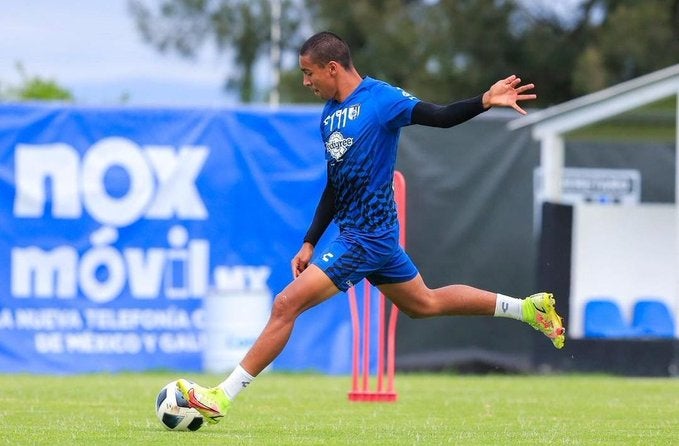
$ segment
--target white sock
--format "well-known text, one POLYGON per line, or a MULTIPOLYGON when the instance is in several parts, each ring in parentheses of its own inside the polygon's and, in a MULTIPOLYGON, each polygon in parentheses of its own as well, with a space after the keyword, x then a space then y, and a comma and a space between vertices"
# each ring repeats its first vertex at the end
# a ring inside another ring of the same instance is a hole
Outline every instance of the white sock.
POLYGON ((218 385, 223 389, 228 398, 233 401, 237 395, 251 383, 255 378, 242 368, 239 364, 224 381, 218 385))
POLYGON ((502 317, 511 318, 522 321, 523 319, 523 314, 522 309, 523 299, 514 298, 504 295, 498 293, 497 296, 494 317, 502 317))

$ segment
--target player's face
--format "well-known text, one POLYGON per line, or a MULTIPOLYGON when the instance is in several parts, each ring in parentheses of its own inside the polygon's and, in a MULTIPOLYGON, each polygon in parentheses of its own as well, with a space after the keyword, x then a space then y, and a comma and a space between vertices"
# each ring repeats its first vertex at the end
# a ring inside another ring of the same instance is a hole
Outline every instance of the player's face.
POLYGON ((335 76, 336 70, 334 61, 321 66, 312 61, 308 55, 304 55, 299 57, 299 62, 300 68, 303 74, 303 85, 311 89, 314 94, 325 100, 327 100, 335 96, 337 89, 336 90, 335 76))

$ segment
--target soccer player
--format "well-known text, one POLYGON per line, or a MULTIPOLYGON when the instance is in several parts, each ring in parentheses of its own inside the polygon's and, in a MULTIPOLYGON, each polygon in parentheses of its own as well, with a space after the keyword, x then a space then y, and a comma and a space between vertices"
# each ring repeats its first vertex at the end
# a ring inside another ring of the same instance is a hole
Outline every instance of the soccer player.
POLYGON ((515 74, 498 81, 480 96, 443 106, 421 101, 401 89, 369 77, 362 78, 353 65, 348 44, 331 32, 321 32, 309 38, 300 49, 299 60, 304 85, 326 101, 319 128, 326 148, 327 181, 311 224, 300 249, 291 262, 293 280, 275 298, 268 323, 236 369, 218 386, 209 389, 180 378, 178 385, 188 402, 211 422, 215 422, 225 415, 235 397, 267 366, 281 353, 289 338, 296 319, 301 313, 366 278, 408 316, 418 318, 448 315, 482 315, 512 318, 526 323, 550 338, 556 348, 563 348, 566 331, 554 308, 555 302, 552 294, 544 292, 520 299, 460 284, 431 289, 427 287, 414 264, 399 244, 399 229, 393 191, 393 179, 400 128, 414 124, 447 128, 465 122, 493 106, 508 106, 522 114, 526 113, 516 102, 535 99, 536 94, 526 93, 534 88, 533 84, 523 84, 515 74), (333 218, 340 228, 339 236, 329 246, 314 256, 315 245, 333 218))

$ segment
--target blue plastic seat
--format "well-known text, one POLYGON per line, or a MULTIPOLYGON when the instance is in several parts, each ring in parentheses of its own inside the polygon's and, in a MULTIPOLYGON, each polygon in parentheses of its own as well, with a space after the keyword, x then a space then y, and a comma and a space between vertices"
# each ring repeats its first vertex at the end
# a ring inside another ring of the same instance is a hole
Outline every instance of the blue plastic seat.
POLYGON ((633 314, 633 326, 638 330, 642 332, 644 337, 673 338, 675 335, 675 326, 673 317, 670 311, 663 301, 654 299, 642 299, 635 303, 633 314))
POLYGON ((593 299, 586 302, 584 313, 584 336, 588 338, 629 338, 638 337, 642 335, 641 331, 633 327, 624 320, 620 309, 617 303, 610 299, 593 299))

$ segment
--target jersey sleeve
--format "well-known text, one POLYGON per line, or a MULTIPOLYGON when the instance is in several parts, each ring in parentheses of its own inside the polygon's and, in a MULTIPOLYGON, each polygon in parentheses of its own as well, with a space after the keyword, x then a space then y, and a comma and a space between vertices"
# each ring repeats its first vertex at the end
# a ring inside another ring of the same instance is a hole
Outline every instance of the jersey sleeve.
POLYGON ((392 86, 386 83, 382 83, 373 90, 373 94, 377 105, 381 124, 386 127, 391 128, 397 128, 407 126, 411 124, 411 117, 414 106, 420 101, 414 96, 400 88, 392 86))

